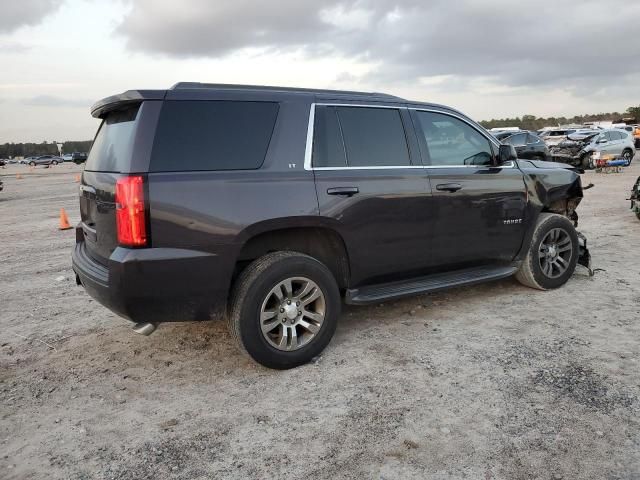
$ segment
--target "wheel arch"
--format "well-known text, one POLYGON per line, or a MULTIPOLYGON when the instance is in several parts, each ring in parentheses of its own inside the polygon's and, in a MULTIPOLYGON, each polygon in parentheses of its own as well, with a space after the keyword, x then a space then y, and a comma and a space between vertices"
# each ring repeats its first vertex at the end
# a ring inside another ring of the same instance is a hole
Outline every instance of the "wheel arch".
POLYGON ((349 256, 345 241, 338 231, 329 224, 321 222, 316 217, 312 219, 296 218, 294 227, 292 221, 287 219, 264 222, 252 226, 241 233, 241 239, 234 272, 234 281, 246 266, 254 260, 269 253, 285 250, 303 253, 317 259, 326 265, 334 276, 339 287, 344 288, 349 287, 350 271, 349 256))

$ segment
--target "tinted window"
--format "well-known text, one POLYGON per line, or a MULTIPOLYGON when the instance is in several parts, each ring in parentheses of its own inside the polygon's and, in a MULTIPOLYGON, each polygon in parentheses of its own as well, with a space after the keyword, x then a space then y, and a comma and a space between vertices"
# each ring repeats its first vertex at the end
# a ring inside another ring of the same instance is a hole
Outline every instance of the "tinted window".
POLYGON ((529 133, 527 139, 527 143, 531 144, 540 143, 541 141, 541 139, 537 136, 533 134, 529 133))
POLYGON ((521 146, 525 144, 526 140, 527 134, 514 134, 516 135, 512 135, 507 138, 503 140, 503 143, 508 144, 515 146, 521 146))
POLYGON ((315 110, 313 149, 313 165, 316 167, 343 167, 347 166, 343 141, 336 111, 334 107, 321 106, 317 106, 315 110))
POLYGON ((404 130, 399 110, 391 108, 342 107, 336 107, 338 118, 344 141, 348 166, 354 167, 363 166, 406 166, 410 165, 409 153, 404 130))
POLYGON ((613 131, 609 133, 611 140, 614 141, 621 140, 622 138, 622 134, 621 136, 620 132, 613 131))
POLYGON ((150 170, 155 171, 233 170, 240 169, 255 169, 261 166, 265 157, 277 116, 278 104, 269 102, 201 101, 164 101, 156 131, 150 170))
POLYGON ((110 113, 102 122, 90 151, 86 165, 86 170, 113 172, 127 171, 131 161, 131 153, 133 144, 138 106, 129 109, 110 113))
POLYGON ((489 140, 467 123, 450 116, 438 113, 417 111, 417 115, 427 147, 431 165, 490 165, 492 158, 492 151, 489 140))

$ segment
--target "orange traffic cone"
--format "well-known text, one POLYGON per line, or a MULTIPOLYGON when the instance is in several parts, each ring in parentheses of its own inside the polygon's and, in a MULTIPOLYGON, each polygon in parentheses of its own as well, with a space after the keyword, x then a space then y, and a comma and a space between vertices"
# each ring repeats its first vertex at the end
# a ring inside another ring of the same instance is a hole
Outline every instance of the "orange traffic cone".
POLYGON ((71 229, 72 227, 69 222, 68 217, 63 207, 60 211, 59 222, 59 230, 64 230, 71 229))
POLYGON ((21 174, 19 173, 16 174, 16 179, 18 179, 18 180, 23 178, 21 174))
POLYGON ((80 181, 80 174, 78 174, 74 176, 74 181, 77 183, 81 182, 80 181))

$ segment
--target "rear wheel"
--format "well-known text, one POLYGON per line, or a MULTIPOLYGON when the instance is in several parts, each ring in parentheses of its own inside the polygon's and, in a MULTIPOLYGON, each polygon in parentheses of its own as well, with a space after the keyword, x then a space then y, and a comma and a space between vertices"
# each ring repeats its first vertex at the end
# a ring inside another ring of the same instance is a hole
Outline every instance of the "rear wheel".
POLYGON ((628 164, 630 164, 633 158, 633 151, 630 149, 625 149, 622 153, 622 158, 627 161, 628 164))
POLYGON ((30 162, 29 163, 30 166, 34 166, 37 164, 33 161, 32 161, 30 162))
POLYGON ((520 269, 516 274, 516 279, 521 283, 532 288, 543 290, 558 288, 566 283, 575 270, 579 253, 579 246, 577 232, 569 219, 559 214, 542 213, 539 217, 527 255, 520 269))
POLYGON ((55 160, 53 160, 52 163, 53 166, 58 165, 58 162, 55 160))
POLYGON ((327 346, 335 331, 340 312, 341 302, 337 283, 327 267, 312 257, 294 252, 277 252, 266 255, 255 261, 242 272, 234 287, 227 316, 228 325, 231 333, 243 350, 257 362, 269 368, 286 369, 306 363, 321 352, 327 346))

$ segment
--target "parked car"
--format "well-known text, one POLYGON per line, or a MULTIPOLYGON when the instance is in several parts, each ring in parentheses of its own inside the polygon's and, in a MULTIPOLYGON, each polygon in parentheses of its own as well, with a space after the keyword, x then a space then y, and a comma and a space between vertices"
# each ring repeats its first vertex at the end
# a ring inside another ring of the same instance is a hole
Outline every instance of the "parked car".
POLYGON ((522 131, 518 132, 501 132, 494 135, 501 143, 514 146, 518 155, 518 158, 540 160, 550 160, 549 152, 548 148, 542 139, 532 132, 526 131, 522 131))
POLYGON ((389 95, 301 89, 180 83, 169 90, 136 90, 106 98, 92 106, 92 116, 103 119, 80 180, 80 218, 72 261, 77 280, 93 298, 118 314, 135 322, 134 331, 149 335, 160 321, 207 320, 225 314, 231 333, 243 351, 268 368, 289 368, 306 362, 323 351, 335 332, 342 303, 361 305, 513 276, 526 286, 544 290, 565 285, 578 263, 590 265, 586 241, 576 230, 576 208, 583 196, 580 175, 572 168, 554 163, 518 159, 513 145, 501 145, 486 130, 460 112, 442 105, 414 102, 389 95))
POLYGON ((38 157, 29 159, 28 165, 32 166, 43 165, 56 165, 63 162, 62 158, 58 156, 50 155, 43 155, 38 157))
POLYGON ((87 158, 87 153, 81 152, 73 152, 72 155, 72 161, 77 164, 80 164, 86 162, 87 158))
POLYGON ((64 162, 71 162, 72 160, 72 153, 68 153, 63 155, 62 154, 62 158, 64 162))
POLYGON ((635 128, 633 134, 634 138, 634 142, 636 149, 639 149, 640 147, 640 126, 635 126, 635 128))
POLYGON ((631 209, 640 221, 640 177, 638 177, 632 189, 630 197, 631 205, 631 209))
POLYGON ((593 156, 608 155, 624 158, 630 164, 636 152, 631 135, 627 131, 616 129, 610 129, 608 130, 602 130, 592 135, 581 140, 574 141, 568 140, 550 148, 550 152, 553 160, 584 169, 593 168, 593 156))

